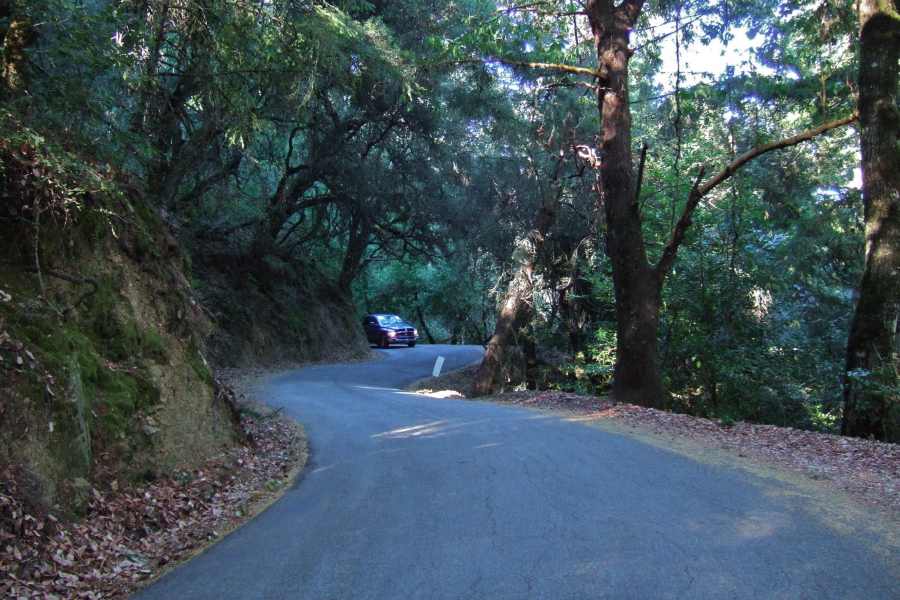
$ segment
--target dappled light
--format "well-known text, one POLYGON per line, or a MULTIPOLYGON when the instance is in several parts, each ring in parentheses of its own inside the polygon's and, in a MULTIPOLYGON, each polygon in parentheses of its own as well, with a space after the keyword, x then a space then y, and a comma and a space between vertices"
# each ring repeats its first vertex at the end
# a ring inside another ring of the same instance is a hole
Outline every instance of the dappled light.
POLYGON ((768 513, 757 513, 744 516, 738 520, 734 525, 735 532, 738 538, 744 540, 761 540, 781 534, 787 528, 787 524, 779 521, 783 521, 781 515, 770 512, 768 513))
POLYGON ((312 472, 317 474, 326 472, 336 467, 337 466, 336 462, 331 464, 319 467, 316 467, 312 472))
POLYGON ((380 391, 397 392, 396 388, 386 387, 379 387, 364 385, 355 385, 354 388, 362 390, 376 391, 380 391))
POLYGON ((442 391, 424 392, 420 392, 419 395, 423 395, 428 397, 437 398, 465 399, 465 397, 460 392, 453 390, 440 390, 442 391))
POLYGON ((401 428, 373 435, 372 438, 397 439, 412 439, 419 438, 426 439, 444 436, 450 434, 456 429, 470 425, 471 423, 465 422, 443 421, 435 421, 427 423, 401 428))
MULTIPOLYGON (((357 517, 396 509, 414 521, 427 511, 371 501, 380 482, 435 475, 399 461, 441 449, 452 481, 429 500, 466 495, 471 460, 532 451, 509 442, 530 426, 558 434, 555 448, 568 449, 587 433, 653 423, 649 437, 680 431, 744 458, 766 453, 854 492, 875 490, 893 508, 900 496, 893 444, 900 442, 900 163, 897 159, 900 37, 896 1, 549 0, 513 2, 141 0, 1 0, 0 15, 0 571, 0 597, 57 597, 57 572, 75 597, 98 598, 107 593, 60 569, 79 558, 68 552, 23 558, 19 543, 31 525, 50 541, 63 520, 77 526, 127 482, 152 482, 178 470, 193 478, 205 462, 260 443, 244 421, 258 413, 256 390, 231 391, 225 379, 232 373, 304 368, 271 385, 278 392, 315 381, 272 409, 286 417, 327 420, 336 429, 310 440, 362 452, 378 466, 355 496, 357 517), (303 403, 307 391, 322 395, 320 404, 303 403)), ((436 554, 394 561, 362 588, 352 579, 361 560, 290 560, 291 568, 319 568, 346 590, 377 597, 498 597, 485 570, 465 593, 391 587, 389 579, 454 564, 436 554)), ((784 535, 765 512, 735 511, 731 541, 746 548, 784 535)), ((537 488, 566 470, 534 456, 510 467, 520 491, 537 488)), ((473 538, 481 541, 520 506, 484 496, 466 507, 490 513, 473 538)), ((560 478, 540 503, 553 518, 586 475, 560 478)), ((354 470, 357 456, 323 456, 310 478, 321 482, 354 470)), ((449 514, 434 511, 392 542, 415 545, 449 514)), ((512 597, 550 597, 537 576, 518 577, 512 597)), ((362 524, 341 539, 341 548, 367 548, 377 561, 393 555, 367 546, 362 524)), ((634 558, 625 552, 584 559, 591 569, 634 558)), ((150 535, 139 520, 116 528, 140 543, 150 535)), ((519 563, 496 543, 489 568, 519 563)), ((227 476, 238 482, 252 467, 236 460, 227 476)), ((646 465, 626 475, 636 482, 654 469, 646 465)), ((739 573, 720 573, 719 582, 736 583, 739 573)), ((664 597, 692 596, 690 585, 664 597)), ((247 552, 244 566, 268 554, 247 552)), ((592 452, 569 450, 573 463, 592 452)), ((273 472, 291 470, 272 457, 273 472)))

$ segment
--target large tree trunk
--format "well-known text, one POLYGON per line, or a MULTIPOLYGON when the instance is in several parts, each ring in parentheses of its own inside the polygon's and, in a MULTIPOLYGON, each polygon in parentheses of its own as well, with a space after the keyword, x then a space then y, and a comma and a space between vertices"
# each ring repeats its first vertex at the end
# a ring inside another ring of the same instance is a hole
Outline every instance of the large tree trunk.
POLYGON ((600 154, 602 161, 600 190, 607 221, 607 250, 611 263, 617 313, 617 353, 612 394, 616 400, 651 407, 660 407, 663 401, 662 379, 658 359, 657 341, 661 287, 661 278, 647 260, 633 178, 628 78, 628 62, 632 52, 628 45, 628 38, 643 5, 643 0, 625 0, 617 7, 612 0, 590 0, 587 6, 598 57, 598 71, 603 78, 598 84, 598 103, 601 117, 600 154))
MULTIPOLYGON (((617 352, 612 395, 616 400, 656 408, 663 404, 664 396, 657 344, 662 285, 689 228, 693 212, 701 199, 749 162, 763 154, 807 141, 856 119, 856 114, 823 124, 806 132, 753 148, 742 155, 701 185, 706 169, 701 169, 678 221, 658 262, 654 266, 648 262, 641 226, 640 210, 633 177, 628 79, 628 63, 633 51, 628 47, 629 36, 646 0, 623 0, 617 6, 614 0, 588 0, 586 10, 591 27, 598 58, 597 71, 577 67, 501 61, 514 66, 561 68, 570 73, 589 74, 597 78, 598 105, 601 119, 599 156, 587 149, 589 162, 600 169, 598 188, 607 221, 607 252, 611 263, 617 315, 617 352)), ((514 281, 484 359, 478 384, 481 392, 490 391, 489 369, 493 363, 499 364, 500 350, 512 332, 513 320, 525 297, 518 287, 522 282, 518 274, 514 281)), ((891 38, 884 52, 893 52, 892 74, 885 81, 896 81, 897 39, 891 38)), ((866 3, 888 5, 895 0, 862 0, 866 3)), ((894 205, 892 218, 899 218, 900 208, 894 205)), ((893 199, 898 203, 895 186, 893 199)), ((893 252, 892 256, 900 257, 900 252, 893 252)))
POLYGON ((889 0, 859 0, 860 37, 859 110, 863 182, 862 188, 866 228, 866 260, 859 298, 848 341, 842 434, 857 436, 870 436, 888 441, 900 441, 900 405, 898 401, 897 348, 900 313, 900 113, 896 104, 900 91, 898 84, 898 59, 900 55, 900 23, 896 3, 889 0))
POLYGON ((508 288, 505 301, 498 317, 494 332, 487 345, 486 351, 477 375, 475 389, 477 396, 485 396, 492 393, 494 380, 501 363, 505 349, 513 335, 524 310, 528 305, 533 291, 532 278, 537 262, 543 249, 544 241, 550 228, 559 198, 555 195, 552 200, 545 202, 536 220, 535 226, 518 247, 519 268, 508 288))
MULTIPOLYGON (((614 0, 589 0, 587 8, 598 56, 598 102, 601 118, 600 156, 602 160, 599 189, 607 221, 607 252, 611 263, 617 315, 617 351, 612 394, 616 400, 648 407, 661 407, 664 396, 657 344, 662 285, 691 222, 692 213, 701 199, 750 161, 765 153, 799 144, 855 120, 855 114, 820 126, 800 134, 760 146, 746 152, 701 185, 705 170, 699 173, 682 213, 658 262, 654 266, 648 262, 641 227, 641 219, 633 176, 628 80, 628 62, 632 52, 628 45, 628 37, 641 11, 645 0, 624 0, 616 7, 614 0)), ((889 0, 866 0, 873 2, 885 2, 889 0)), ((896 53, 893 64, 896 69, 896 53)))

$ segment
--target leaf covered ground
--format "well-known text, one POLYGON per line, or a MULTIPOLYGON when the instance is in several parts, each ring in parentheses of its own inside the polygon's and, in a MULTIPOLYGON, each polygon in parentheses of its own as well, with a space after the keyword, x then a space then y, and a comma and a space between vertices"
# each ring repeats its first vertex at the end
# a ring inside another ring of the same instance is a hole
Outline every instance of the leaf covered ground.
POLYGON ((125 598, 170 567, 198 552, 267 506, 291 481, 308 456, 301 426, 261 407, 252 417, 245 416, 242 423, 252 443, 228 449, 198 470, 181 470, 142 486, 130 484, 109 473, 103 478, 109 483, 101 489, 90 487, 86 518, 70 523, 51 514, 33 515, 23 506, 20 474, 9 470, 0 473, 0 598, 69 599, 125 598))

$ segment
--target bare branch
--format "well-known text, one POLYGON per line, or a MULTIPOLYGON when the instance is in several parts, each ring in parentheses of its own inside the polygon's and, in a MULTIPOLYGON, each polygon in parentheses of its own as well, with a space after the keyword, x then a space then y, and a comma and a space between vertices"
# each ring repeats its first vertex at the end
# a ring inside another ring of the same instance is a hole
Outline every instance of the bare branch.
POLYGON ((831 130, 848 124, 858 119, 858 111, 854 113, 844 118, 828 122, 818 127, 794 136, 759 146, 741 155, 699 188, 700 196, 704 196, 725 181, 739 169, 752 160, 763 154, 795 145, 810 140, 831 130))
POLYGON ((603 76, 597 71, 592 69, 563 64, 527 62, 517 61, 499 58, 472 58, 445 62, 433 64, 425 68, 434 68, 442 66, 455 66, 469 64, 500 64, 512 67, 520 67, 536 69, 544 69, 589 76, 599 79, 603 79, 603 76))
POLYGON ((635 203, 640 202, 640 196, 648 149, 648 145, 645 140, 642 145, 641 154, 635 191, 635 203))
POLYGON ((564 87, 568 88, 575 87, 584 87, 592 91, 597 92, 599 88, 598 86, 595 86, 583 81, 578 82, 564 83, 553 83, 543 86, 543 90, 544 89, 549 91, 556 88, 564 87))
POLYGON ((700 200, 719 185, 726 181, 747 163, 766 153, 796 145, 814 138, 838 127, 849 124, 858 118, 858 111, 845 118, 829 122, 800 134, 759 146, 741 155, 707 181, 701 185, 700 182, 705 174, 705 167, 702 168, 692 188, 685 206, 679 219, 672 232, 669 240, 655 268, 656 274, 660 283, 672 266, 678 249, 683 242, 687 230, 692 223, 691 219, 693 212, 700 200))
POLYGON ((519 12, 528 12, 546 16, 564 17, 586 15, 586 11, 565 11, 567 12, 542 9, 537 7, 543 6, 549 4, 544 2, 538 2, 536 3, 512 7, 502 10, 506 13, 519 12))
POLYGON ((254 217, 247 220, 236 224, 226 228, 221 231, 224 236, 229 236, 233 234, 237 231, 241 229, 255 225, 261 222, 261 217, 254 217))

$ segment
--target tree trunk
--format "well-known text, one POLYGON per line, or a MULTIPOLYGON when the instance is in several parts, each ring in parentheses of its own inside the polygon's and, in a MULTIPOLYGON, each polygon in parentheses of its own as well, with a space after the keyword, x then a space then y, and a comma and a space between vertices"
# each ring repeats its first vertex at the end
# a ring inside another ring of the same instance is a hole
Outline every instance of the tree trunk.
POLYGON ((517 323, 523 310, 527 306, 533 290, 532 277, 543 247, 545 238, 550 228, 559 199, 556 195, 552 201, 545 203, 536 220, 535 226, 518 247, 521 252, 520 267, 509 286, 504 304, 498 317, 494 332, 487 344, 487 348, 477 375, 475 390, 477 396, 486 396, 492 394, 494 381, 502 359, 504 351, 513 335, 517 323))
POLYGON ((360 206, 354 204, 352 218, 348 228, 348 243, 338 280, 339 288, 349 296, 354 281, 359 273, 364 255, 372 236, 372 226, 364 212, 360 206))
POLYGON ((427 324, 423 311, 420 305, 416 305, 416 310, 417 316, 420 323, 423 331, 430 344, 436 344, 434 339, 427 324))
MULTIPOLYGON (((662 285, 691 222, 691 216, 699 201, 746 164, 763 154, 807 141, 835 128, 848 124, 856 118, 855 114, 827 123, 803 133, 759 146, 743 154, 701 185, 705 170, 699 173, 682 213, 658 262, 654 266, 648 262, 641 227, 641 217, 633 179, 628 79, 628 62, 632 52, 628 45, 628 37, 641 11, 645 0, 623 0, 617 7, 613 0, 589 0, 587 8, 598 56, 598 104, 601 118, 599 154, 602 160, 598 190, 604 207, 607 224, 607 251, 611 264, 617 315, 617 346, 612 395, 616 400, 648 407, 662 407, 664 396, 657 344, 662 285)), ((894 65, 896 69, 896 43, 894 43, 894 65)), ((886 2, 890 0, 866 0, 872 2, 886 2)))
MULTIPOLYGON (((2 29, 3 40, 2 69, 0 69, 0 96, 7 98, 27 92, 25 78, 28 60, 27 49, 37 42, 38 33, 31 20, 26 17, 11 22, 2 29)), ((14 11, 11 3, 5 1, 0 7, 0 12, 7 18, 11 18, 14 11)))
POLYGON ((895 4, 888 0, 859 0, 860 31, 859 112, 863 183, 862 187, 866 228, 866 258, 859 298, 848 341, 842 431, 844 435, 870 436, 887 441, 900 441, 900 405, 898 399, 897 348, 900 313, 900 114, 896 103, 900 93, 898 82, 898 59, 900 55, 900 21, 895 4))
POLYGON ((597 317, 596 310, 584 300, 591 295, 590 285, 581 277, 581 270, 578 244, 576 248, 568 250, 570 266, 567 285, 563 287, 557 286, 559 314, 568 337, 573 357, 577 357, 584 349, 584 330, 586 324, 595 322, 597 317))
MULTIPOLYGON (((574 303, 569 300, 569 288, 563 288, 559 290, 559 309, 561 318, 568 335, 573 356, 577 356, 582 350, 581 335, 581 330, 578 320, 574 303)), ((574 284, 569 286, 574 287, 574 284)))
POLYGON ((625 0, 617 7, 612 0, 590 0, 587 7, 598 57, 598 71, 603 78, 598 85, 598 104, 601 118, 600 153, 602 163, 599 188, 607 220, 607 250, 611 263, 617 313, 617 351, 612 395, 616 400, 648 407, 661 407, 664 397, 657 345, 661 288, 661 278, 647 260, 638 203, 634 192, 628 78, 628 62, 633 52, 628 45, 628 38, 643 5, 643 0, 625 0))
POLYGON ((524 373, 527 390, 538 390, 537 371, 537 346, 534 334, 534 326, 529 322, 523 333, 522 346, 524 361, 524 373))

